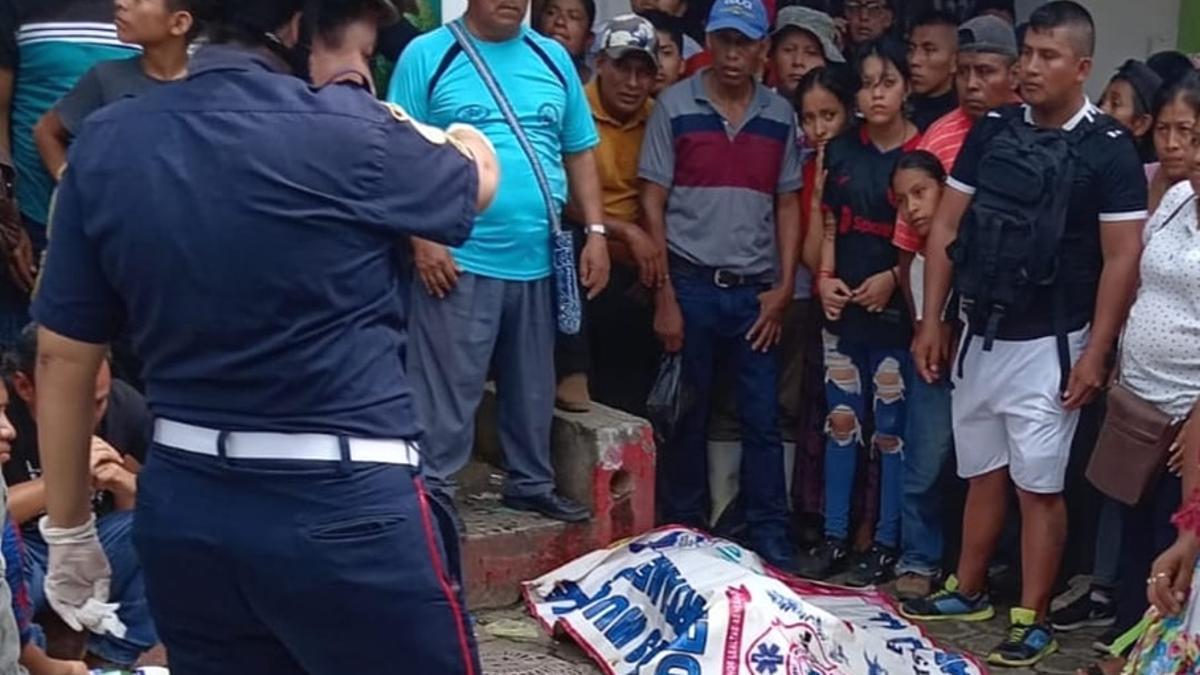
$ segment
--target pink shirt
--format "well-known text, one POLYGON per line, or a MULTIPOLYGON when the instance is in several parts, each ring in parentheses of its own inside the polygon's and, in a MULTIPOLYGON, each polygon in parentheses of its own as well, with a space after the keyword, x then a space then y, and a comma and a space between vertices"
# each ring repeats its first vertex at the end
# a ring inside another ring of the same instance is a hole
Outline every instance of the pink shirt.
MULTIPOLYGON (((960 107, 940 119, 929 128, 918 147, 918 150, 925 150, 937 157, 948 175, 952 169, 954 162, 974 122, 960 107)), ((902 218, 898 218, 893 236, 893 243, 901 250, 913 253, 920 253, 924 246, 924 238, 902 218)))

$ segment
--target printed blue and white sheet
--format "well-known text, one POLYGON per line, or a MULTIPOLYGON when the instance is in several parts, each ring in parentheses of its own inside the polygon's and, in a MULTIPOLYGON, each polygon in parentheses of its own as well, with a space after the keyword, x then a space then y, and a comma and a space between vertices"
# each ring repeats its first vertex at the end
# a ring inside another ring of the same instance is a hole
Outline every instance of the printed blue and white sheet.
POLYGON ((565 630, 609 675, 980 675, 986 672, 975 659, 939 649, 919 628, 900 617, 892 602, 878 591, 841 588, 799 580, 765 567, 755 554, 735 544, 685 528, 669 526, 584 556, 525 585, 525 598, 531 612, 548 631, 565 630))

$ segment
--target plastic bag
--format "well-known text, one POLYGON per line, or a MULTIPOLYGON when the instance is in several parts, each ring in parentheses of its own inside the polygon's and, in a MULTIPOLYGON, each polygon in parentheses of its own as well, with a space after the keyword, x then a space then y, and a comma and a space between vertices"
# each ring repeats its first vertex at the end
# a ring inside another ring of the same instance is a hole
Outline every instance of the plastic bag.
POLYGON ((678 424, 691 405, 691 394, 684 382, 681 354, 665 354, 660 362, 657 375, 647 400, 647 413, 654 428, 657 442, 660 446, 672 438, 678 424))

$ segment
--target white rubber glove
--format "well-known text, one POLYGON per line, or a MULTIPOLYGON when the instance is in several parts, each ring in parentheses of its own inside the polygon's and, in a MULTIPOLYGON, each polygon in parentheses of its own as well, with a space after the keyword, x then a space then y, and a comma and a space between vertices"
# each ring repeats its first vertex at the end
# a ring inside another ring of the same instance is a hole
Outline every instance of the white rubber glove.
POLYGON ((85 524, 71 528, 57 528, 49 526, 48 517, 44 516, 39 520, 39 529, 49 548, 49 563, 44 585, 47 601, 69 627, 76 631, 87 630, 97 634, 109 633, 119 638, 125 637, 126 628, 117 616, 118 603, 108 603, 111 579, 111 568, 99 541, 93 514, 85 524))

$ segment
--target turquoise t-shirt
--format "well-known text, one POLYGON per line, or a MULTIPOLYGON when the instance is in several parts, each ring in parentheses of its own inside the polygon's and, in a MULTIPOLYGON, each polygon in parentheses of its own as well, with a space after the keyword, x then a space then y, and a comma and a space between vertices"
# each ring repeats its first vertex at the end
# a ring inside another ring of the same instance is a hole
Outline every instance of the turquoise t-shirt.
MULTIPOLYGON (((543 279, 551 274, 550 225, 543 198, 530 164, 481 78, 444 26, 414 40, 404 51, 391 81, 389 100, 402 106, 417 120, 443 128, 455 122, 470 124, 484 132, 496 148, 501 174, 497 195, 491 206, 478 216, 470 240, 452 252, 460 266, 471 273, 504 280, 525 281, 543 279)), ((568 53, 556 42, 523 28, 519 36, 504 42, 474 41, 508 98, 537 153, 549 181, 557 209, 561 210, 567 198, 567 183, 562 156, 588 150, 598 145, 599 139, 583 88, 568 53)), ((412 167, 394 167, 399 172, 412 167)))
POLYGON ((11 122, 12 155, 18 175, 16 191, 22 213, 36 223, 46 224, 53 181, 45 169, 33 137, 33 128, 42 116, 77 83, 80 78, 98 62, 111 59, 127 58, 138 53, 137 48, 119 42, 113 19, 112 0, 78 0, 50 3, 21 0, 5 7, 0 14, 0 30, 13 31, 0 39, 0 65, 15 69, 11 122))

